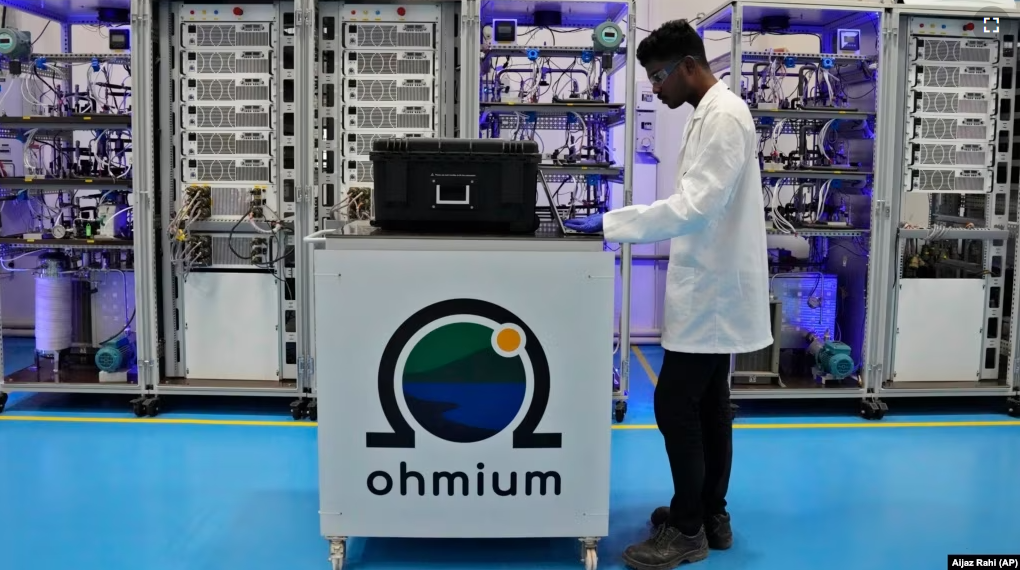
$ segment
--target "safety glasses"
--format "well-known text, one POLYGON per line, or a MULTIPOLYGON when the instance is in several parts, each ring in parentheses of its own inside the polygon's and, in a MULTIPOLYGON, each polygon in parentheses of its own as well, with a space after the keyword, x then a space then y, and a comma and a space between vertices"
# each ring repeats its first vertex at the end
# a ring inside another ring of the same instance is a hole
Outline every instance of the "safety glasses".
POLYGON ((653 85, 661 85, 684 59, 681 59, 670 64, 649 76, 649 79, 653 85))

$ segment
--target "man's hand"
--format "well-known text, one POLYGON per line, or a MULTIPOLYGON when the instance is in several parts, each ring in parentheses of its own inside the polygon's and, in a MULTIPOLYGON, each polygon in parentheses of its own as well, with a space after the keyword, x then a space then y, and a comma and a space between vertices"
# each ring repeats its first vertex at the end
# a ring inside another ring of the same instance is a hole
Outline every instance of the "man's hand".
POLYGON ((599 213, 585 218, 580 218, 568 220, 564 222, 564 226, 575 231, 583 233, 598 233, 603 231, 603 214, 599 213))

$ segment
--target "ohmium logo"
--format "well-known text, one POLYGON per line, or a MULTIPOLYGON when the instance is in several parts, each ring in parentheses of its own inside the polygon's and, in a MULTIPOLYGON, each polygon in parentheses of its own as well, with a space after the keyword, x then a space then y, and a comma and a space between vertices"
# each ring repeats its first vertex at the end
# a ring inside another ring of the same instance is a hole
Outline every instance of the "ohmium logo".
MULTIPOLYGON (((475 299, 452 299, 427 306, 410 317, 396 330, 384 349, 377 377, 381 408, 392 431, 366 434, 366 446, 370 448, 415 448, 417 435, 398 403, 398 393, 402 396, 407 412, 418 426, 436 438, 452 443, 473 444, 487 440, 508 429, 526 406, 526 412, 512 432, 512 447, 516 449, 560 448, 561 433, 535 433, 545 413, 550 391, 550 372, 547 357, 533 331, 515 314, 495 304, 475 299), (531 401, 526 402, 530 383, 531 401)), ((393 477, 383 471, 372 472, 368 480, 369 490, 378 495, 388 494, 393 488, 394 478, 399 479, 401 494, 407 495, 409 483, 415 483, 421 495, 425 493, 425 477, 401 462, 399 476, 393 477)), ((470 485, 467 473, 439 471, 432 474, 434 494, 438 496, 445 481, 449 496, 454 494, 459 483, 465 496, 473 486, 480 495, 487 489, 484 463, 477 463, 476 485, 470 485)), ((560 493, 560 474, 553 472, 528 472, 522 476, 526 494, 532 494, 532 482, 540 483, 540 492, 544 495, 549 482, 555 495, 560 493)), ((494 492, 502 496, 517 495, 517 473, 503 474, 503 484, 499 483, 500 473, 490 475, 494 492)))

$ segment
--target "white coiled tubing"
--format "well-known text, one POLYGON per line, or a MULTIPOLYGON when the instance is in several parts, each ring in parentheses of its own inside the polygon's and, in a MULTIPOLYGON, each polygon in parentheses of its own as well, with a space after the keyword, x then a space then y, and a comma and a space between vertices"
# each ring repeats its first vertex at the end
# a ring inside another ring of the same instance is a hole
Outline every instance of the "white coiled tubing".
POLYGON ((70 348, 72 341, 72 281, 69 277, 38 275, 35 280, 35 310, 36 350, 42 352, 52 352, 70 348))

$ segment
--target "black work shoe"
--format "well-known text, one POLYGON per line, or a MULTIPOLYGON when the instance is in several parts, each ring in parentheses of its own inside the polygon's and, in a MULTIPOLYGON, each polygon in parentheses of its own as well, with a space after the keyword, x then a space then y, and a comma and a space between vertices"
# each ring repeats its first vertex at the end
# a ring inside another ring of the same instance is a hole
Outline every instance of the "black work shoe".
POLYGON ((677 529, 664 524, 659 526, 648 540, 631 546, 626 549, 622 557, 627 566, 635 570, 671 570, 683 563, 691 563, 703 560, 708 556, 709 550, 704 528, 700 529, 695 536, 685 536, 677 529))
POLYGON ((705 522, 706 535, 709 547, 715 550, 726 550, 733 546, 733 536, 729 514, 722 514, 709 516, 705 522))
MULTIPOLYGON (((707 540, 710 548, 716 550, 726 550, 733 546, 733 537, 729 514, 709 516, 704 523, 707 540)), ((655 509, 649 518, 654 529, 655 529, 669 521, 669 506, 663 506, 655 509)))

